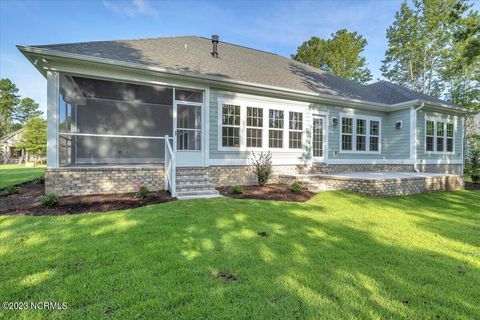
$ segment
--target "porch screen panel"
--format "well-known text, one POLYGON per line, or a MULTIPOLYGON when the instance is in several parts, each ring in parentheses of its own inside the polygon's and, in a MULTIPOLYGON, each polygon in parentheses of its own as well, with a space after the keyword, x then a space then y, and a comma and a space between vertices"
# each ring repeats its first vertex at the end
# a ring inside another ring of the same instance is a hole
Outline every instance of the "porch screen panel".
POLYGON ((60 82, 60 119, 59 123, 60 141, 60 165, 113 164, 131 164, 162 163, 164 159, 164 139, 159 139, 166 135, 173 136, 173 89, 157 86, 149 86, 75 77, 62 76, 60 82))

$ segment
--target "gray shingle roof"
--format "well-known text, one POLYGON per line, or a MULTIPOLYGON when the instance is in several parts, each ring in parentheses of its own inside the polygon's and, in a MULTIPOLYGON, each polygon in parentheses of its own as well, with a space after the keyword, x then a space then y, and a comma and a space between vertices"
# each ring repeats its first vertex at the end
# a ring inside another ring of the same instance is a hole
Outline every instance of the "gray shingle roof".
POLYGON ((340 97, 381 103, 392 104, 417 99, 422 99, 436 102, 447 103, 441 100, 431 97, 397 86, 393 87, 388 83, 383 81, 370 85, 363 85, 357 82, 349 80, 275 54, 222 42, 218 44, 219 59, 213 58, 211 54, 212 46, 210 39, 193 36, 171 37, 133 40, 104 41, 36 46, 35 47, 88 56, 146 65, 180 71, 187 71, 202 75, 214 76, 257 84, 273 86, 319 94, 325 94, 340 97))
POLYGON ((423 100, 434 103, 455 106, 453 103, 442 100, 407 88, 387 81, 382 80, 371 84, 367 86, 377 92, 381 93, 382 102, 388 104, 394 104, 414 100, 423 100))

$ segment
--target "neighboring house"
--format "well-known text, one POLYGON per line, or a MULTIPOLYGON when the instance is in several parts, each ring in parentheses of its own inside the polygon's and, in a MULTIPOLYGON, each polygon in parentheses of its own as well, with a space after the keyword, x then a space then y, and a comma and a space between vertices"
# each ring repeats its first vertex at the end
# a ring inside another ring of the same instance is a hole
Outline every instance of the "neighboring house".
MULTIPOLYGON (((252 152, 271 151, 273 155, 274 181, 289 181, 300 178, 299 174, 331 174, 336 180, 328 185, 365 189, 360 182, 373 176, 341 175, 350 172, 410 172, 403 186, 423 178, 421 185, 394 193, 385 184, 373 194, 394 194, 434 190, 429 186, 443 179, 439 190, 448 189, 453 182, 445 182, 448 176, 463 185, 463 120, 465 110, 451 103, 410 90, 385 81, 363 85, 274 54, 218 41, 218 37, 206 38, 188 36, 178 37, 115 41, 106 41, 17 47, 48 80, 48 140, 46 189, 61 194, 129 192, 135 183, 145 184, 151 189, 168 189, 175 195, 210 195, 215 193, 212 186, 256 183, 249 161, 252 152), (419 175, 414 172, 436 172, 444 175, 419 175)), ((396 188, 403 185, 396 180, 396 188)))
POLYGON ((17 148, 17 144, 21 141, 21 135, 24 130, 23 128, 21 129, 6 135, 0 138, 0 151, 2 163, 7 164, 11 164, 20 163, 24 161, 26 155, 24 150, 17 148))
POLYGON ((37 157, 37 159, 32 155, 31 155, 23 149, 17 147, 22 138, 22 134, 26 128, 23 128, 16 131, 6 135, 0 138, 0 147, 1 163, 8 164, 19 164, 32 161, 37 161, 44 162, 46 157, 37 157))

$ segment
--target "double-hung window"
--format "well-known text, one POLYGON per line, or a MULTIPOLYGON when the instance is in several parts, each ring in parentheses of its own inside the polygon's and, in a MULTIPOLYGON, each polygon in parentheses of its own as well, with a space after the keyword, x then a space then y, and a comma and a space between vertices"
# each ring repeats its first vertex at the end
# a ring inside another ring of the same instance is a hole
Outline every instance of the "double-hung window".
POLYGON ((426 123, 426 151, 433 152, 434 150, 435 129, 435 122, 433 121, 427 120, 426 123))
POLYGON ((284 118, 284 111, 280 110, 269 109, 269 148, 283 148, 283 140, 284 118))
POLYGON ((446 138, 446 151, 449 152, 453 152, 454 150, 454 127, 453 123, 447 123, 446 138))
POLYGON ((380 118, 354 115, 345 115, 341 117, 341 151, 348 152, 360 152, 379 153, 380 151, 381 131, 381 125, 380 118))
POLYGON ((240 147, 240 105, 222 104, 222 147, 240 147))
POLYGON ((367 127, 366 129, 367 120, 363 119, 357 119, 356 122, 356 150, 359 151, 366 151, 366 139, 367 127))
POLYGON ((378 152, 379 150, 379 145, 380 129, 380 125, 379 121, 370 120, 370 151, 373 151, 378 152))
POLYGON ((436 123, 437 127, 437 133, 436 131, 437 138, 437 149, 436 147, 437 152, 442 152, 444 151, 445 133, 445 124, 442 122, 438 122, 436 123))
POLYGON ((294 149, 301 149, 302 147, 303 122, 303 113, 297 112, 289 112, 289 148, 294 149))
POLYGON ((450 122, 445 121, 441 121, 431 120, 427 119, 425 123, 425 151, 427 152, 446 153, 454 153, 454 124, 450 122))
POLYGON ((262 147, 263 109, 254 107, 253 107, 247 107, 246 126, 246 138, 247 147, 251 147, 260 148, 262 147))
POLYGON ((353 118, 346 117, 342 117, 342 150, 352 150, 353 146, 352 147, 353 135, 353 118))
POLYGON ((263 101, 219 98, 218 103, 218 132, 217 143, 219 151, 227 151, 242 150, 242 151, 271 149, 276 152, 290 152, 289 149, 299 152, 304 146, 305 114, 307 107, 303 107, 298 105, 289 107, 265 102, 263 101))

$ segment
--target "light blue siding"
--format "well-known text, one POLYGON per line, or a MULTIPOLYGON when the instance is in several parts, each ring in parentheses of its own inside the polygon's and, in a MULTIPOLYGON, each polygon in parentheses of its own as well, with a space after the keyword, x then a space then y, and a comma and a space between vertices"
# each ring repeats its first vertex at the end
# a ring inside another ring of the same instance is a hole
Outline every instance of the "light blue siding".
POLYGON ((402 110, 394 111, 387 114, 383 128, 383 149, 387 159, 398 159, 402 160, 410 158, 410 109, 404 109, 402 110), (396 121, 402 121, 402 128, 396 129, 396 121))
MULTIPOLYGON (((209 158, 217 160, 227 159, 232 160, 247 160, 251 155, 251 151, 219 151, 218 140, 218 98, 233 98, 246 99, 245 96, 238 93, 224 91, 220 89, 210 88, 210 94, 209 123, 210 128, 209 141, 209 158)), ((311 156, 308 147, 303 150, 292 150, 287 152, 271 150, 273 158, 280 161, 284 160, 288 161, 289 160, 300 163, 305 162, 310 160, 311 156)), ((304 116, 305 123, 311 123, 311 118, 304 116)), ((269 98, 267 97, 255 96, 258 98, 269 98)), ((288 105, 288 101, 284 103, 288 105)), ((295 100, 290 102, 295 103, 295 100)))
MULTIPOLYGON (((309 110, 304 116, 306 131, 306 144, 303 150, 295 151, 293 150, 276 152, 272 150, 274 159, 281 160, 289 160, 307 161, 311 159, 311 152, 310 148, 311 138, 311 124, 312 120, 311 115, 316 113, 323 114, 328 113, 325 124, 328 131, 328 159, 369 159, 376 160, 395 159, 408 160, 410 155, 409 140, 410 121, 409 116, 409 109, 389 113, 363 110, 323 104, 311 103, 307 105, 309 110), (381 118, 382 122, 381 133, 381 153, 377 154, 365 153, 340 153, 340 134, 341 126, 340 122, 334 127, 332 123, 334 117, 340 119, 340 113, 358 115, 373 116, 381 118), (395 122, 399 120, 403 121, 403 128, 399 129, 395 129, 395 122)), ((209 124, 210 128, 209 141, 209 146, 210 159, 247 159, 250 155, 250 151, 218 151, 218 98, 261 99, 268 101, 270 97, 252 95, 247 97, 241 93, 228 92, 219 89, 211 88, 210 93, 209 124)), ((289 102, 294 104, 299 102, 286 100, 283 104, 288 105, 289 102)))
POLYGON ((427 108, 420 109, 417 114, 417 136, 416 138, 418 142, 417 147, 417 160, 461 160, 463 157, 463 122, 461 116, 457 116, 443 112, 439 113, 438 111, 430 110, 427 108), (447 122, 448 119, 454 123, 454 153, 429 153, 425 152, 425 120, 426 116, 447 122))

